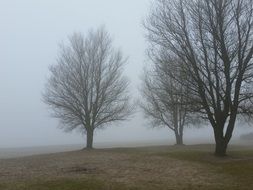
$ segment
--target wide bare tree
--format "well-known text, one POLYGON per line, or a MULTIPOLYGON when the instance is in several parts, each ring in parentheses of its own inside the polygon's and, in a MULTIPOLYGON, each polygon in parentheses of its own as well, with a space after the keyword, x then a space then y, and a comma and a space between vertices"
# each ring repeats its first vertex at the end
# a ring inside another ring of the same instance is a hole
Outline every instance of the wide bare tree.
POLYGON ((117 50, 112 47, 112 40, 103 27, 95 31, 90 31, 85 39, 81 33, 76 33, 69 37, 69 43, 61 45, 58 58, 57 64, 50 66, 50 77, 46 85, 45 91, 43 95, 44 102, 52 108, 53 112, 53 117, 59 118, 61 126, 67 131, 78 129, 82 132, 87 134, 87 141, 86 148, 91 149, 93 146, 93 135, 95 129, 102 128, 113 122, 125 120, 131 113, 132 109, 129 103, 128 88, 129 81, 122 74, 123 70, 123 66, 126 60, 123 57, 121 51, 117 50))
MULTIPOLYGON (((191 124, 194 120, 189 108, 188 87, 183 85, 173 78, 171 77, 170 72, 171 67, 173 63, 176 64, 176 60, 172 60, 167 57, 165 51, 160 51, 158 55, 153 56, 151 51, 149 55, 152 60, 153 60, 151 68, 145 69, 144 74, 141 92, 143 99, 140 104, 140 106, 144 112, 145 116, 151 120, 151 125, 154 127, 168 127, 168 129, 173 131, 175 136, 176 141, 176 145, 183 145, 183 141, 184 127, 191 124), (165 61, 170 61, 171 64, 165 64, 164 65, 165 61), (157 59, 152 59, 154 57, 157 59)), ((182 71, 180 77, 181 80, 186 80, 186 77, 182 71)), ((178 70, 174 70, 174 72, 181 72, 178 70)))
MULTIPOLYGON (((214 131, 216 146, 215 155, 222 156, 226 155, 227 146, 232 136, 238 115, 251 116, 253 110, 252 106, 253 90, 252 92, 253 72, 253 64, 252 60, 253 50, 253 4, 251 0, 195 0, 191 1, 187 0, 156 0, 153 9, 145 22, 145 26, 148 32, 147 36, 151 44, 153 49, 165 48, 172 57, 177 57, 180 61, 178 66, 183 68, 189 77, 190 81, 181 83, 190 87, 190 94, 195 97, 195 111, 203 114, 203 118, 208 119, 214 131)), ((180 82, 180 78, 171 71, 171 75, 180 82)))

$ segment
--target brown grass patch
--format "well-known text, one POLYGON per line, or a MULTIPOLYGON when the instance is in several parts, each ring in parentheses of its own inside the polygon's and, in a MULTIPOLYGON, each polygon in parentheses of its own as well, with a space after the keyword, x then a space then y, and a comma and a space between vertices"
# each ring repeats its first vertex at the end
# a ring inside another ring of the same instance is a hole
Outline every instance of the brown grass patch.
MULTIPOLYGON (((243 189, 253 189, 253 185, 249 179, 252 175, 252 170, 248 170, 252 166, 253 151, 239 152, 235 150, 229 159, 218 159, 211 154, 211 146, 202 146, 166 147, 132 148, 133 149, 114 149, 87 151, 83 150, 79 151, 53 154, 33 156, 20 158, 0 160, 0 188, 5 185, 5 189, 10 188, 11 184, 24 184, 31 182, 34 184, 44 184, 51 181, 58 183, 57 181, 67 180, 71 185, 71 181, 78 186, 91 180, 99 181, 102 186, 109 184, 119 189, 119 186, 124 189, 148 189, 146 190, 165 189, 235 189, 239 186, 243 189), (240 182, 240 180, 235 180, 236 175, 240 177, 238 173, 240 168, 244 170, 244 174, 249 176, 247 179, 249 183, 244 182, 247 186, 240 182)), ((15 188, 19 190, 25 188, 15 188)), ((95 187, 90 190, 96 189, 95 187)))

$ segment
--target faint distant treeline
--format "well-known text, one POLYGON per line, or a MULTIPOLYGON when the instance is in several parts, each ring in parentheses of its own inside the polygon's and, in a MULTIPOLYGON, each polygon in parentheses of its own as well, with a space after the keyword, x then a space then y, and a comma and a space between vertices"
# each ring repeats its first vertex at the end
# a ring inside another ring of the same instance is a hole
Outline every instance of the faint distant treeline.
POLYGON ((253 142, 253 131, 252 133, 244 134, 240 136, 241 141, 242 140, 246 140, 248 141, 252 140, 253 142))

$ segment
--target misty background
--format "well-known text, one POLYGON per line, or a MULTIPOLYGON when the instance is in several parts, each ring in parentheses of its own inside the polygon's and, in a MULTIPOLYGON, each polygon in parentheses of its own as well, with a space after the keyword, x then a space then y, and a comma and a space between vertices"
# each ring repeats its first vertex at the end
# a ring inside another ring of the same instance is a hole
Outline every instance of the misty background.
MULTIPOLYGON (((100 0, 21 0, 9 0, 7 1, 0 1, 0 23, 1 27, 0 44, 0 117, 0 148, 59 145, 76 144, 85 144, 85 137, 77 132, 66 133, 58 128, 58 120, 50 117, 50 111, 42 101, 41 95, 49 73, 48 70, 49 65, 54 64, 58 49, 58 44, 67 40, 67 37, 74 32, 81 32, 85 35, 90 28, 95 28, 104 25, 113 38, 113 45, 122 49, 124 55, 129 58, 125 68, 125 73, 131 81, 131 92, 133 99, 139 98, 138 88, 140 87, 140 78, 144 65, 148 63, 145 53, 146 45, 144 36, 145 32, 142 26, 142 20, 146 17, 152 3, 150 0, 108 0, 104 1, 100 0)), ((112 125, 105 129, 95 131, 94 142, 95 147, 105 147, 164 144, 174 144, 174 134, 166 128, 152 128, 144 118, 139 109, 128 121, 112 125)), ((191 128, 185 130, 185 144, 200 143, 213 143, 213 133, 211 127, 204 127, 200 129, 191 128)), ((253 129, 238 123, 241 127, 236 127, 232 143, 237 141, 238 137, 242 134, 253 131, 253 129)))

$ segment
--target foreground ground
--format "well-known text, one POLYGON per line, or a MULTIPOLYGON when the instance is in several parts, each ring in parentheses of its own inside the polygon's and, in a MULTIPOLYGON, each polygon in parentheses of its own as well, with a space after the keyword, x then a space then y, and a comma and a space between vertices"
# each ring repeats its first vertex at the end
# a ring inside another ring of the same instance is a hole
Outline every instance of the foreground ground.
POLYGON ((83 190, 159 190, 190 189, 221 190, 225 189, 234 190, 253 189, 253 147, 231 146, 228 154, 230 155, 225 158, 215 158, 212 153, 214 147, 211 145, 195 145, 193 146, 181 146, 183 147, 172 146, 140 148, 105 149, 103 150, 83 151, 78 151, 26 157, 0 160, 0 189, 7 190, 83 190))

